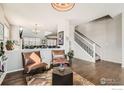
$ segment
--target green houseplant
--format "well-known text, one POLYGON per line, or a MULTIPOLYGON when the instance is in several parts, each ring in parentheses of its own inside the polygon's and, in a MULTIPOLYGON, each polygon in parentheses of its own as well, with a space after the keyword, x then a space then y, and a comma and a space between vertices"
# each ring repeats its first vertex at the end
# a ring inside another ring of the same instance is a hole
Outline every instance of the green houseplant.
POLYGON ((67 55, 69 59, 70 64, 72 64, 72 60, 74 56, 74 52, 75 51, 71 50, 67 53, 67 55))
POLYGON ((7 56, 5 54, 4 47, 4 43, 2 42, 0 42, 0 56, 2 60, 3 61, 7 60, 7 56))
POLYGON ((0 44, 0 57, 4 55, 5 51, 4 50, 4 46, 2 41, 0 44))
POLYGON ((6 49, 9 50, 13 50, 14 48, 14 41, 10 40, 7 40, 6 43, 6 49))

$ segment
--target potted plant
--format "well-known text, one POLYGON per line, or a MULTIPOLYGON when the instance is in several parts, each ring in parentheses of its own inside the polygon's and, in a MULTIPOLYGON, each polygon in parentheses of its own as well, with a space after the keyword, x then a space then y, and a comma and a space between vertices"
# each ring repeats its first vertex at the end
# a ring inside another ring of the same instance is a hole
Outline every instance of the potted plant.
POLYGON ((10 40, 7 40, 6 43, 6 49, 9 50, 13 50, 14 48, 14 41, 10 40))
POLYGON ((3 61, 7 60, 7 58, 5 54, 4 47, 4 45, 2 41, 0 44, 0 56, 2 60, 3 61))
POLYGON ((0 57, 4 55, 4 48, 3 50, 4 46, 2 41, 0 44, 0 57))
POLYGON ((74 52, 75 51, 71 50, 67 53, 67 55, 69 59, 70 64, 72 64, 72 60, 74 56, 74 52))

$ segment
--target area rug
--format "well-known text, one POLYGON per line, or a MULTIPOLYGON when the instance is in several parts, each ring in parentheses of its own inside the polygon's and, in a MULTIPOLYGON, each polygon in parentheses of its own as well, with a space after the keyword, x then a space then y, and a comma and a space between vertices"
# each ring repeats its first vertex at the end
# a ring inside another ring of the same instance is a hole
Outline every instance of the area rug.
MULTIPOLYGON (((52 85, 52 70, 42 73, 31 76, 26 76, 26 79, 27 85, 52 85)), ((89 81, 81 76, 75 72, 73 72, 73 85, 95 85, 89 81)))

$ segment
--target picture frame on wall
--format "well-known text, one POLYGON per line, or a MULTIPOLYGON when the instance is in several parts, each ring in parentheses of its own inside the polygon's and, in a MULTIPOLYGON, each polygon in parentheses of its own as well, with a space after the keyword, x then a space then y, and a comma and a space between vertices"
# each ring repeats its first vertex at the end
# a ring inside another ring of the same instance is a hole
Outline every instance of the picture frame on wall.
POLYGON ((0 41, 3 41, 4 39, 4 25, 0 23, 0 41))
POLYGON ((64 45, 64 31, 60 31, 58 34, 58 45, 64 45))

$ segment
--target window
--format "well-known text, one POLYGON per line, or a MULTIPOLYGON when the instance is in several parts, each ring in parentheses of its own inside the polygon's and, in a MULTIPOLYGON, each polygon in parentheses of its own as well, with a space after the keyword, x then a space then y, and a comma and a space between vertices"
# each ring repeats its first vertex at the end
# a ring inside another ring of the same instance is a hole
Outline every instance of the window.
POLYGON ((29 45, 37 46, 41 45, 41 39, 37 37, 38 38, 30 37, 25 37, 23 38, 24 44, 24 46, 31 46, 29 45))

